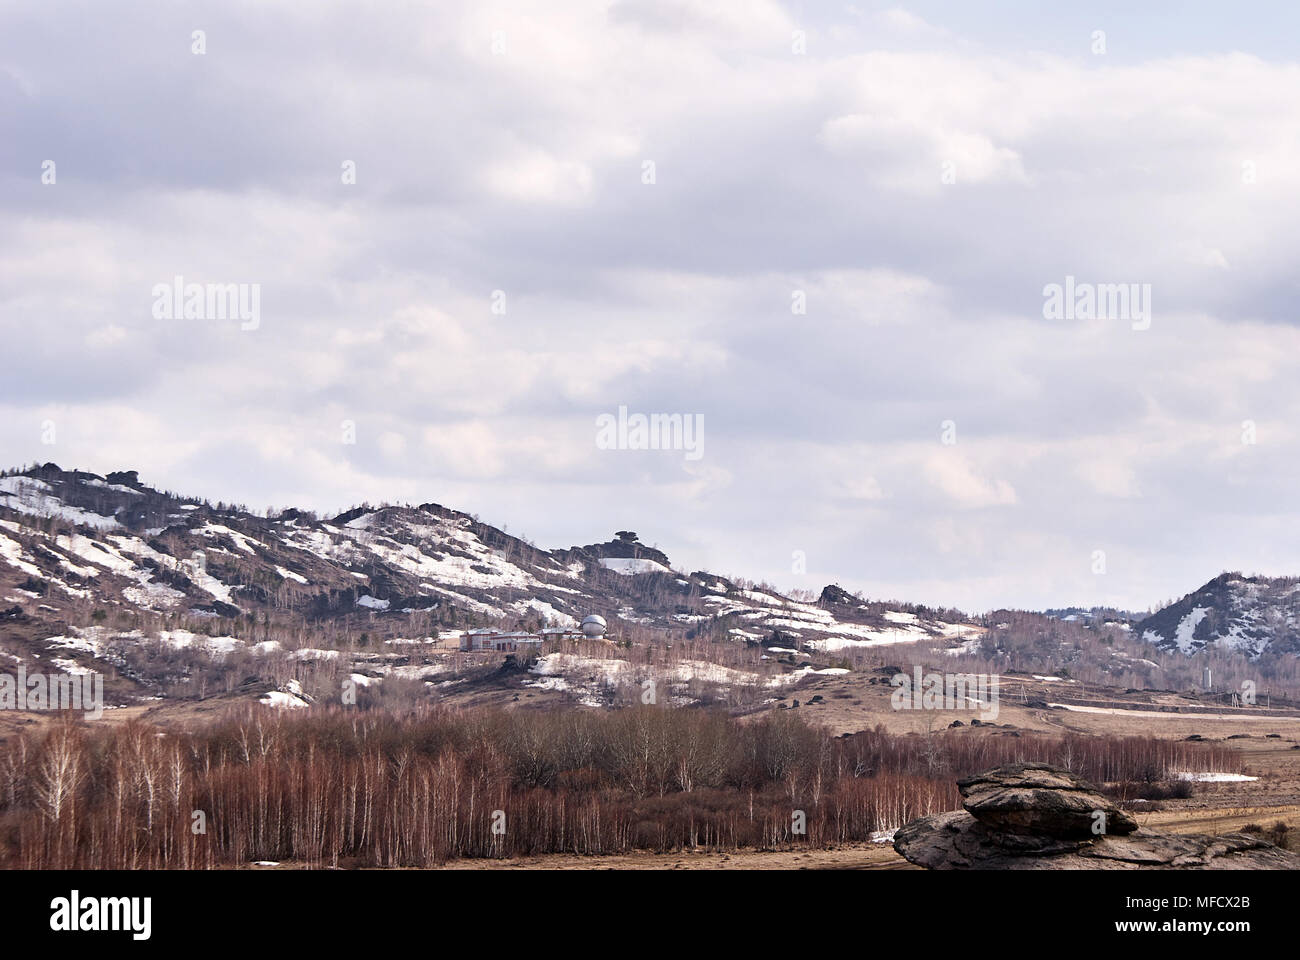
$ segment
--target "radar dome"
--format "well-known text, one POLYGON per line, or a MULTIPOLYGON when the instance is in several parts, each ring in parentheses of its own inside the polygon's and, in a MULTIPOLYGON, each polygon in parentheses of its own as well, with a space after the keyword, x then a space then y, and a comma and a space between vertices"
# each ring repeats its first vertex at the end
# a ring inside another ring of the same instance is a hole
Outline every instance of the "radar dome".
POLYGON ((591 638, 596 638, 603 637, 607 629, 607 622, 602 616, 596 615, 589 615, 583 619, 581 626, 581 630, 584 636, 591 638))

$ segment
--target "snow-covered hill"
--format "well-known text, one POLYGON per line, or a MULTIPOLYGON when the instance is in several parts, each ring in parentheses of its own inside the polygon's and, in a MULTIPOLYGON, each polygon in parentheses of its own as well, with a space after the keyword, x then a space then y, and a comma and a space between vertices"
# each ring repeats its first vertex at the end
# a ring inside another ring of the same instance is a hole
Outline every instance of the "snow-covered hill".
POLYGON ((1300 578, 1247 577, 1239 573, 1225 573, 1140 623, 1142 638, 1165 650, 1174 650, 1191 655, 1210 645, 1226 650, 1237 651, 1254 660, 1265 654, 1300 654, 1300 578))
POLYGON ((611 639, 652 646, 684 641, 824 654, 855 648, 926 641, 945 647, 981 634, 981 628, 949 612, 871 603, 831 586, 813 603, 716 574, 674 570, 668 556, 623 530, 607 543, 547 551, 442 505, 359 507, 329 519, 292 509, 264 517, 237 506, 178 496, 147 487, 133 471, 99 476, 46 465, 0 477, 0 602, 0 651, 14 658, 52 656, 111 662, 146 680, 150 661, 123 646, 153 644, 164 653, 177 650, 176 637, 199 638, 183 648, 223 658, 237 652, 255 656, 292 646, 319 653, 342 644, 406 644, 445 640, 473 627, 512 629, 572 628, 588 613, 607 617, 611 639))

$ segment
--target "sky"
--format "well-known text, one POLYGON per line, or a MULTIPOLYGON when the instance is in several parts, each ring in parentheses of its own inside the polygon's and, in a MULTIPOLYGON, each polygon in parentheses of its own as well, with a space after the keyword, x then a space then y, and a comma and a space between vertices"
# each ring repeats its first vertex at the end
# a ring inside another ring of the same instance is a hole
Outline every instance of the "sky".
POLYGON ((151 486, 262 508, 292 505, 333 512, 361 502, 441 502, 549 548, 597 542, 630 528, 677 565, 812 591, 833 582, 871 597, 966 608, 1111 605, 1140 611, 1182 596, 1222 571, 1300 574, 1300 388, 1296 253, 1300 248, 1300 9, 1290 3, 1066 4, 704 2, 120 3, 14 1, 0 9, 0 463, 137 471, 151 486), (602 439, 598 424, 621 410, 702 424, 694 448, 648 449, 602 439), (203 292, 237 284, 250 313, 168 303, 175 277, 203 292), (1048 291, 1133 290, 1131 304, 1052 312, 1048 291))

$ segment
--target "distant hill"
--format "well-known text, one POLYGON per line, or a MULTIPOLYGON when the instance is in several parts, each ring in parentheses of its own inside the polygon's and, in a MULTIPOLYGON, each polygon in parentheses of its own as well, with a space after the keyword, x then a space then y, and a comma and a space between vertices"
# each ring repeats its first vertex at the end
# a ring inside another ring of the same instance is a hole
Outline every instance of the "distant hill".
POLYGON ((1236 572, 1221 574, 1200 588, 1142 621, 1137 628, 1143 638, 1163 650, 1194 654, 1211 645, 1223 650, 1237 651, 1254 660, 1265 654, 1300 654, 1300 578, 1249 577, 1236 572))
MULTIPOLYGON (((606 543, 545 550, 442 504, 359 506, 327 519, 297 508, 263 516, 245 508, 157 490, 142 483, 134 470, 99 476, 49 464, 0 475, 0 657, 88 668, 93 660, 110 662, 140 687, 156 686, 165 656, 139 653, 153 642, 213 651, 224 659, 306 648, 334 649, 365 644, 369 650, 453 641, 460 631, 476 627, 534 630, 574 626, 590 613, 606 617, 611 639, 653 647, 695 640, 721 656, 727 648, 779 646, 831 655, 846 649, 926 640, 945 647, 983 631, 958 612, 873 603, 833 589, 825 602, 807 602, 743 580, 674 569, 667 554, 623 530, 606 543)), ((192 683, 193 665, 168 668, 175 683, 192 683)))

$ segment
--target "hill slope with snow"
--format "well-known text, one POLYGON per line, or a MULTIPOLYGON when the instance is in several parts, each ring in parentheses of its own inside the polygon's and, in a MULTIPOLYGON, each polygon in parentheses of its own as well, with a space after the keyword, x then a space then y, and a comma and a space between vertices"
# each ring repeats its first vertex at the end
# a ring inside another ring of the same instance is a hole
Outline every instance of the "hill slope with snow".
POLYGON ((1247 577, 1239 573, 1225 573, 1141 622, 1139 629, 1143 638, 1162 649, 1192 655, 1210 646, 1241 653, 1254 661, 1265 654, 1300 654, 1300 578, 1247 577))
POLYGON ((341 645, 444 641, 469 628, 525 629, 572 628, 588 613, 607 617, 611 639, 661 647, 685 641, 832 654, 845 649, 927 641, 946 647, 983 632, 954 613, 870 603, 832 586, 814 603, 716 574, 674 570, 667 555, 624 530, 607 543, 546 551, 439 503, 356 508, 327 519, 293 508, 265 517, 238 506, 179 496, 148 487, 131 471, 100 476, 46 465, 0 477, 0 602, 0 654, 17 659, 70 655, 88 663, 98 658, 147 683, 155 662, 183 648, 225 658, 294 646, 325 653, 341 645))

